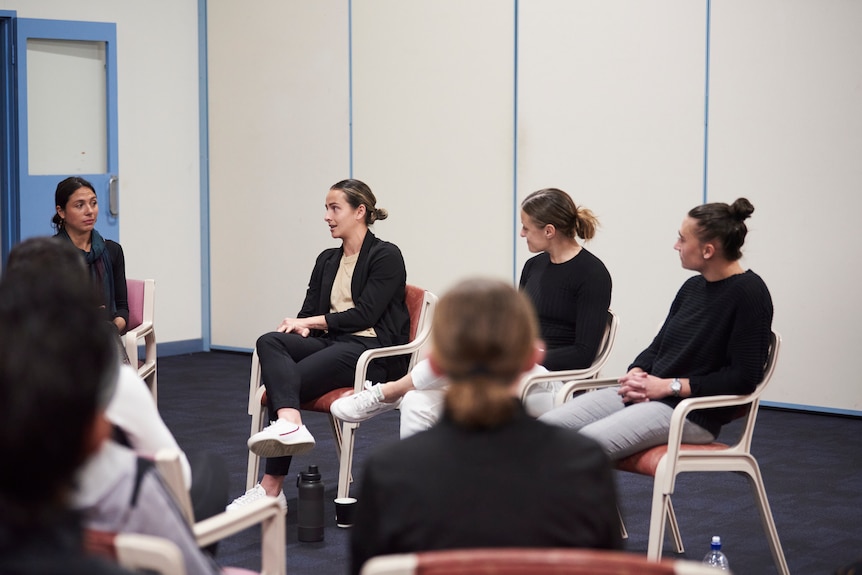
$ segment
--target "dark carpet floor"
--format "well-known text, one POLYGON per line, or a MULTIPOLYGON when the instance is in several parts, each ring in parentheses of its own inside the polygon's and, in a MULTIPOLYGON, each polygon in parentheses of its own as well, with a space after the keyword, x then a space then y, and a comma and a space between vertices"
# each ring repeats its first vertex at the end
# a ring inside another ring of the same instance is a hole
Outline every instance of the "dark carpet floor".
MULTIPOLYGON (((862 419, 761 408, 752 448, 759 462, 779 534, 791 572, 800 575, 833 573, 836 568, 862 558, 862 419)), ((159 358, 159 407, 164 419, 186 452, 208 451, 223 456, 231 472, 232 494, 239 495, 244 491, 250 418, 247 413, 250 354, 211 352, 159 358)), ((673 500, 686 549, 684 558, 700 561, 708 550, 711 535, 720 535, 733 572, 737 575, 776 573, 752 494, 745 479, 732 473, 699 473, 680 476, 673 500)), ((333 502, 337 483, 337 463, 332 435, 324 414, 306 413, 303 420, 318 441, 313 452, 294 458, 293 477, 310 464, 319 465, 325 484, 328 516, 323 543, 300 543, 296 536, 296 487, 293 478, 286 481, 287 515, 287 570, 290 575, 323 575, 347 573, 349 530, 335 526, 333 502)), ((646 553, 652 479, 619 472, 617 479, 622 511, 629 534, 625 549, 638 554, 646 553)), ((395 410, 362 424, 357 433, 353 475, 358 476, 369 450, 384 442, 397 440, 399 412, 395 410)), ((220 564, 259 569, 259 529, 250 529, 221 543, 217 559, 220 564)), ((665 556, 677 557, 666 540, 665 556)), ((736 431, 731 424, 723 433, 723 440, 736 431)))

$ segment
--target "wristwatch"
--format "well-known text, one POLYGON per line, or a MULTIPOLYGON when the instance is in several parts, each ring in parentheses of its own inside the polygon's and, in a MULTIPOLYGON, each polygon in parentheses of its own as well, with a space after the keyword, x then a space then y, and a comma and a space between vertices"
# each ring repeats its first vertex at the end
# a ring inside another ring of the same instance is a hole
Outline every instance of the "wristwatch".
POLYGON ((682 386, 681 382, 679 378, 674 378, 670 385, 670 389, 673 397, 680 397, 680 394, 682 386))

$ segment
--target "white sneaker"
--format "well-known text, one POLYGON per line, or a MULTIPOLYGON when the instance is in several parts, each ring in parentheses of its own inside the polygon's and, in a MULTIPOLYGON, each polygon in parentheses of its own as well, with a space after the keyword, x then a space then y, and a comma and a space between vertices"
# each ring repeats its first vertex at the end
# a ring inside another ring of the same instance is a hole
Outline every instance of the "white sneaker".
POLYGON ((250 437, 247 443, 249 450, 262 457, 277 457, 302 454, 311 450, 315 444, 314 438, 304 425, 297 425, 283 419, 279 419, 262 430, 250 437))
MULTIPOLYGON (((265 491, 259 483, 254 487, 248 490, 243 495, 238 497, 226 506, 226 511, 233 511, 259 500, 267 496, 265 491)), ((279 504, 286 513, 287 511, 287 505, 285 496, 283 490, 276 498, 279 504)))
POLYGON ((397 408, 400 401, 388 403, 383 401, 382 384, 370 385, 370 382, 366 382, 366 389, 359 393, 337 399, 332 404, 330 410, 335 417, 345 422, 358 423, 364 421, 384 412, 397 408))

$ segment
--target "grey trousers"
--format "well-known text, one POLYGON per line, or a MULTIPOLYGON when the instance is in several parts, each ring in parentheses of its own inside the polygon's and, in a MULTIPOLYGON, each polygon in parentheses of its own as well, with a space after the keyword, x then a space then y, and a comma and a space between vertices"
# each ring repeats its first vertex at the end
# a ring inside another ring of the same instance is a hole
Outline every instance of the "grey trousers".
MULTIPOLYGON (((583 434, 597 441, 612 460, 618 460, 648 448, 667 443, 670 423, 673 408, 659 401, 642 402, 626 406, 617 392, 619 388, 613 387, 584 393, 541 416, 540 420, 553 425, 577 429, 583 434)), ((709 432, 698 425, 686 420, 682 430, 684 443, 705 444, 714 441, 715 437, 709 432)))

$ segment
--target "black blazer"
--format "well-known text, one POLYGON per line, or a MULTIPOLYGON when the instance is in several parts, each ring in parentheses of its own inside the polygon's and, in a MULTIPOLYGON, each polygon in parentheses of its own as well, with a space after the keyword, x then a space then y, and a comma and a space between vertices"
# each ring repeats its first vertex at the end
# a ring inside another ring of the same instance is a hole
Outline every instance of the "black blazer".
MULTIPOLYGON (((362 245, 351 282, 351 293, 355 306, 351 309, 337 313, 330 313, 330 300, 332 288, 343 253, 342 247, 327 249, 318 256, 310 278, 304 302, 297 318, 325 315, 329 333, 334 336, 348 334, 373 327, 381 347, 406 343, 409 339, 410 319, 405 301, 406 283, 406 269, 401 252, 396 245, 379 239, 369 231, 366 235, 362 245)), ((409 356, 386 359, 387 377, 391 380, 405 375, 409 356)), ((316 330, 312 335, 323 336, 323 330, 316 330)))

